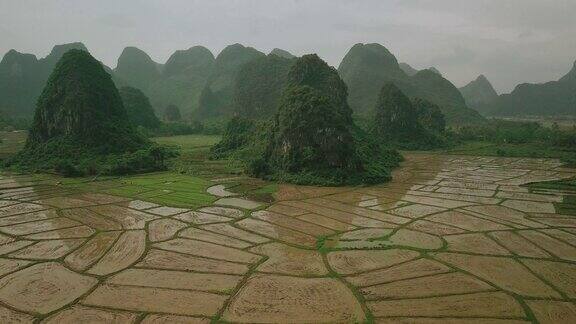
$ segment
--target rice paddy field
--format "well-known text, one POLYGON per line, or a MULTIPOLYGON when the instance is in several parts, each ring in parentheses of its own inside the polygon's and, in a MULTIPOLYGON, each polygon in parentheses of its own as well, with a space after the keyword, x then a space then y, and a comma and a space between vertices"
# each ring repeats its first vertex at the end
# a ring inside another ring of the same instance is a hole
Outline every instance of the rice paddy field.
MULTIPOLYGON (((489 148, 472 144, 460 154, 410 152, 389 183, 373 186, 345 187, 313 187, 268 182, 243 176, 241 166, 229 161, 213 161, 208 158, 210 148, 220 137, 192 135, 156 138, 156 142, 180 147, 181 156, 170 162, 168 171, 120 177, 65 178, 49 174, 0 174, 0 317, 21 322, 80 322, 88 317, 101 322, 280 323, 287 322, 342 322, 353 323, 438 322, 559 323, 576 321, 575 291, 576 273, 576 169, 568 168, 559 159, 541 158, 478 156, 479 149, 490 155, 489 148)), ((0 149, 7 157, 24 144, 22 133, 1 134, 4 140, 0 149)))

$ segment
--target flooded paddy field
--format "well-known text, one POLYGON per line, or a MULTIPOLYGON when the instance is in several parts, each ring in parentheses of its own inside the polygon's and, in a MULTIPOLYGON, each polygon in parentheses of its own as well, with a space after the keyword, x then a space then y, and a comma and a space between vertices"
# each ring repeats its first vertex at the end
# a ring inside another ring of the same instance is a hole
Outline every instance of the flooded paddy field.
MULTIPOLYGON (((447 156, 411 154, 395 173, 392 182, 378 186, 325 188, 281 184, 272 204, 246 199, 219 181, 205 181, 192 191, 181 189, 179 203, 191 195, 195 203, 172 205, 168 199, 135 198, 118 188, 108 188, 105 181, 79 187, 59 185, 49 178, 2 175, 0 179, 0 318, 5 322, 27 322, 68 323, 81 322, 206 323, 213 322, 266 323, 297 322, 320 323, 348 322, 405 323, 571 323, 576 322, 576 215, 563 214, 558 206, 576 193, 568 189, 530 189, 526 184, 575 177, 576 169, 564 168, 558 160, 544 159, 447 156)), ((142 180, 131 185, 150 186, 142 180)), ((173 182, 186 183, 180 177, 173 182)))

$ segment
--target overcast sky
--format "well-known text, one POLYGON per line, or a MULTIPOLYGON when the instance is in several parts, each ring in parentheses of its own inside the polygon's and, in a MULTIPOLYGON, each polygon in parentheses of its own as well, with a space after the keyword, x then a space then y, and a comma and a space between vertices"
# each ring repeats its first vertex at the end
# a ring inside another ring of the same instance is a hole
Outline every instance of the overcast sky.
POLYGON ((234 43, 241 43, 266 52, 277 46, 298 55, 315 52, 336 67, 349 48, 356 43, 378 42, 384 45, 402 62, 407 62, 416 68, 437 67, 444 75, 459 87, 481 74, 485 74, 499 92, 510 92, 517 83, 555 80, 567 73, 576 59, 576 0, 288 0, 0 0, 0 55, 11 49, 36 54, 39 58, 47 55, 54 44, 82 41, 94 56, 113 68, 124 46, 136 46, 147 52, 155 61, 163 63, 176 49, 185 49, 195 45, 204 45, 217 54, 224 46, 234 43))

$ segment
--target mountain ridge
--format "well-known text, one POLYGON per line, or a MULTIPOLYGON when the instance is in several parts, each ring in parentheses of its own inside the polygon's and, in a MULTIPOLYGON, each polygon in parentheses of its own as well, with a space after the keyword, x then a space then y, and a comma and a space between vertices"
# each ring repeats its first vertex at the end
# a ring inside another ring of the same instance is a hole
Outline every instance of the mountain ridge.
POLYGON ((357 43, 349 50, 338 68, 339 73, 348 86, 349 92, 349 102, 358 116, 364 117, 368 116, 375 106, 381 89, 385 83, 392 82, 404 93, 411 98, 420 98, 428 100, 441 107, 448 123, 455 125, 480 122, 485 121, 477 112, 467 107, 463 97, 455 86, 449 81, 436 72, 430 69, 421 70, 412 76, 407 75, 400 67, 397 59, 390 51, 380 44, 367 44, 357 43))
POLYGON ((491 106, 498 98, 498 94, 497 93, 490 82, 485 76, 481 74, 474 80, 459 89, 466 102, 469 107, 474 109, 483 114, 487 114, 490 112, 491 106))

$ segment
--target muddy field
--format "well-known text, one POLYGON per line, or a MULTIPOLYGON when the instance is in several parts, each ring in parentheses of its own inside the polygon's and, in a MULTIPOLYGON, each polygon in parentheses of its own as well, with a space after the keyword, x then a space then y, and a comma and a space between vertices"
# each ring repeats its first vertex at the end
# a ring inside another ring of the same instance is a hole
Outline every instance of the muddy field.
POLYGON ((576 217, 558 213, 555 205, 574 193, 557 190, 530 191, 524 184, 576 176, 576 170, 564 168, 556 160, 422 155, 410 155, 389 184, 374 187, 328 188, 281 186, 275 203, 267 205, 235 196, 222 185, 207 190, 216 196, 214 205, 192 210, 104 194, 66 190, 51 181, 22 176, 0 176, 0 319, 4 322, 25 322, 71 323, 82 322, 205 323, 222 321, 248 323, 332 323, 336 322, 417 323, 576 323, 576 217))

